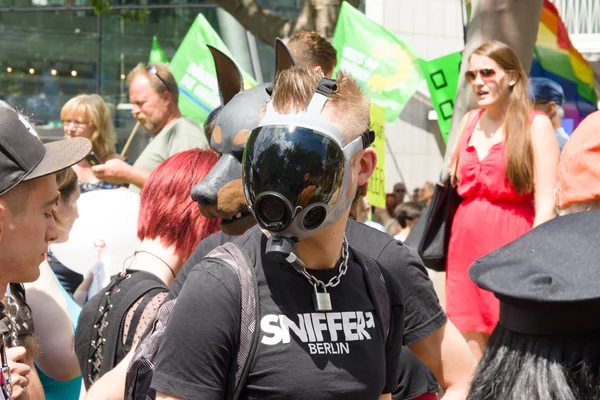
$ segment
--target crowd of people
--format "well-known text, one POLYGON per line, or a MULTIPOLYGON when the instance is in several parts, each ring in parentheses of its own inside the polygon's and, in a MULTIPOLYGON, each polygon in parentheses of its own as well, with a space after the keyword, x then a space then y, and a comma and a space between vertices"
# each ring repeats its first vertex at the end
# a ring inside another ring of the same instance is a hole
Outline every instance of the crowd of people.
POLYGON ((595 270, 600 198, 598 161, 600 113, 589 115, 569 138, 561 126, 564 92, 550 79, 529 79, 513 49, 501 42, 486 42, 469 56, 466 76, 479 107, 465 115, 448 172, 461 200, 452 224, 447 257, 446 308, 442 306, 419 254, 404 243, 434 196, 435 183, 428 182, 410 194, 403 183, 395 184, 384 209, 373 209, 367 198, 368 183, 377 161, 369 118, 370 101, 353 77, 342 70, 331 80, 337 54, 329 42, 315 33, 303 32, 276 44, 276 72, 273 82, 244 90, 242 75, 231 58, 211 47, 222 101, 202 127, 180 113, 177 82, 165 64, 137 65, 127 77, 132 114, 154 138, 134 163, 118 154, 110 112, 100 95, 82 94, 68 101, 60 111, 66 139, 43 145, 28 118, 7 106, 0 107, 0 226, 1 356, 0 399, 351 399, 590 400, 600 398, 600 347, 594 315, 600 297, 595 270), (129 190, 141 195, 137 231, 140 244, 103 289, 90 296, 93 272, 80 276, 49 252, 48 244, 66 242, 78 216, 78 196, 94 190, 129 190))

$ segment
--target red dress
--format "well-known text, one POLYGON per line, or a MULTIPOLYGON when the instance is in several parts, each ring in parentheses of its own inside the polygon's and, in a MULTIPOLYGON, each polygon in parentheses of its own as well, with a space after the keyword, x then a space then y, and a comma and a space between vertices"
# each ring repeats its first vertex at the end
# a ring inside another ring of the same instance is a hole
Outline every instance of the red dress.
POLYGON ((475 148, 469 144, 470 139, 483 110, 479 110, 467 128, 458 145, 459 156, 458 175, 460 179, 457 191, 463 199, 455 215, 452 227, 447 259, 446 303, 448 316, 460 332, 480 332, 491 334, 499 318, 499 302, 492 293, 478 288, 468 276, 468 270, 475 260, 518 238, 532 228, 535 215, 532 194, 519 195, 505 177, 507 160, 504 142, 492 146, 487 156, 480 160, 475 148))

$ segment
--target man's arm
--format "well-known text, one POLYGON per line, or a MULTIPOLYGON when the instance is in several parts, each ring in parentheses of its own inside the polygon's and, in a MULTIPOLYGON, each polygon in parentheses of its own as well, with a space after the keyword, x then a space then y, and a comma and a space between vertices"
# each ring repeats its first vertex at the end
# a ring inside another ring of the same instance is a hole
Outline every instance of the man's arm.
POLYGON ((119 159, 115 158, 107 161, 106 163, 98 165, 92 167, 92 171, 97 178, 103 181, 114 184, 125 184, 127 183, 135 185, 142 188, 148 179, 151 172, 143 169, 137 168, 119 159))
POLYGON ((431 335, 409 346, 411 350, 420 360, 430 368, 439 383, 445 391, 444 400, 461 400, 466 399, 470 385, 470 382, 476 366, 476 363, 472 355, 466 342, 460 333, 450 321, 448 321, 431 335))
POLYGON ((382 394, 379 398, 379 400, 392 400, 392 397, 390 393, 386 394, 382 394))

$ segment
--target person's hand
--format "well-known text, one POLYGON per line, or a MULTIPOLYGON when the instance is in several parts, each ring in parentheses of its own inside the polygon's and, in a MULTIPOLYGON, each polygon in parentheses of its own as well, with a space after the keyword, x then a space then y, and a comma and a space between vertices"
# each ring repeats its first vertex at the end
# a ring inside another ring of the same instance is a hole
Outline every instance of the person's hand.
POLYGON ((102 181, 114 184, 120 184, 131 183, 131 172, 132 166, 122 160, 114 157, 113 159, 107 160, 106 163, 94 166, 91 169, 95 176, 102 181))
POLYGON ((82 307, 84 306, 86 301, 90 285, 93 280, 94 276, 93 272, 89 272, 87 276, 81 284, 77 288, 73 294, 74 300, 82 307))
POLYGON ((28 394, 27 391, 27 387, 29 384, 29 380, 27 377, 31 370, 29 365, 25 364, 26 350, 24 347, 15 347, 6 349, 6 353, 10 370, 12 386, 12 399, 27 399, 28 394))

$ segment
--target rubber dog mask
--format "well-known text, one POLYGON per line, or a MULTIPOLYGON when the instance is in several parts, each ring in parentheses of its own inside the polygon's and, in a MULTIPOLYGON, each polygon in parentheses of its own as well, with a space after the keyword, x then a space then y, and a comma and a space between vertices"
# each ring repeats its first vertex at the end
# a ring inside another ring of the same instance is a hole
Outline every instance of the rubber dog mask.
MULTIPOLYGON (((211 139, 211 148, 221 155, 219 160, 206 177, 192 188, 191 196, 199 205, 201 213, 207 218, 221 218, 221 229, 225 234, 240 235, 256 223, 245 202, 242 184, 242 158, 245 145, 251 131, 258 126, 263 108, 270 99, 268 89, 272 88, 272 83, 261 84, 248 90, 243 90, 243 78, 236 64, 227 56, 209 45, 215 64, 219 89, 223 108, 217 118, 216 123, 211 139)), ((294 65, 294 61, 284 44, 278 38, 275 45, 276 53, 276 77, 278 73, 294 65)))

